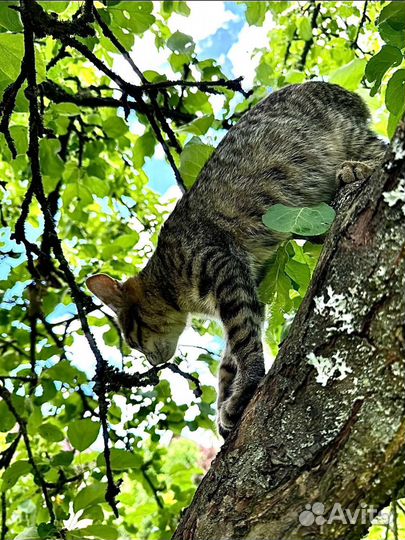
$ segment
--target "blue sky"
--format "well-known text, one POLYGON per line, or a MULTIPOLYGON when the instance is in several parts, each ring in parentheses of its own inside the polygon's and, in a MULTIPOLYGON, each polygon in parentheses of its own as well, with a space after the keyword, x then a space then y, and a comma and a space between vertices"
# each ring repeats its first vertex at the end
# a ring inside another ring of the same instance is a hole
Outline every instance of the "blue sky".
MULTIPOLYGON (((245 88, 251 88, 256 65, 252 58, 252 54, 255 48, 265 46, 267 42, 266 36, 272 22, 268 19, 262 27, 249 27, 246 22, 244 14, 245 6, 235 2, 207 1, 197 1, 189 2, 191 13, 187 18, 176 14, 171 17, 168 24, 173 33, 177 30, 192 36, 196 44, 196 50, 198 59, 215 58, 228 78, 235 78, 242 75, 245 79, 245 88)), ((167 60, 169 51, 165 50, 157 51, 152 33, 147 33, 141 37, 136 37, 132 53, 132 57, 142 70, 152 69, 165 74, 170 78, 177 78, 178 74, 174 75, 167 60), (142 50, 142 55, 136 52, 142 50)), ((175 191, 175 180, 172 170, 165 160, 162 148, 157 148, 155 155, 151 158, 146 159, 144 169, 150 180, 149 186, 161 195, 169 193, 176 198, 180 193, 175 191)), ((135 83, 140 83, 128 70, 125 60, 117 56, 113 67, 121 75, 135 83)), ((218 116, 221 108, 220 99, 212 95, 210 99, 215 112, 218 116)), ((137 122, 135 117, 130 128, 136 133, 141 134, 143 129, 137 122)))

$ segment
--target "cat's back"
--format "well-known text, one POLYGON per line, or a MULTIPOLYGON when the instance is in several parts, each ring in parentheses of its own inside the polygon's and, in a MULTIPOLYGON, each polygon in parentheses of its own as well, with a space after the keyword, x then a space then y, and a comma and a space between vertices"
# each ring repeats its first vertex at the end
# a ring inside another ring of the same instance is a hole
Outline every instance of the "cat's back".
POLYGON ((343 161, 358 158, 366 143, 367 137, 371 136, 367 126, 369 115, 368 109, 360 97, 336 85, 313 81, 298 85, 291 85, 271 94, 242 116, 239 122, 231 128, 201 172, 194 186, 181 199, 167 222, 164 233, 171 231, 187 236, 187 230, 196 230, 203 221, 218 229, 236 235, 243 243, 253 235, 266 234, 262 222, 262 216, 271 205, 278 202, 292 206, 308 206, 331 200, 336 190, 336 170, 343 161))
POLYGON ((360 132, 369 118, 369 112, 363 101, 359 96, 336 85, 318 81, 313 81, 298 85, 292 85, 272 93, 243 115, 239 122, 230 129, 201 173, 194 189, 198 190, 204 185, 223 180, 246 177, 267 169, 270 160, 296 162, 301 165, 310 164, 314 156, 320 156, 319 151, 334 154, 340 160, 350 149, 350 144, 357 142, 360 132))

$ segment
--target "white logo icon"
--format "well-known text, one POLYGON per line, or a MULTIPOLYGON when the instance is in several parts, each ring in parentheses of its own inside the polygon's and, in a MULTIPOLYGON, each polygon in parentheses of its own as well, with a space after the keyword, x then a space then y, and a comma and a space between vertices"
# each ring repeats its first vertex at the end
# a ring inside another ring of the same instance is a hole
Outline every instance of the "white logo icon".
POLYGON ((300 513, 299 518, 300 523, 305 526, 312 526, 315 522, 318 526, 322 526, 327 520, 323 517, 325 510, 324 503, 316 502, 311 505, 306 503, 305 510, 300 513))

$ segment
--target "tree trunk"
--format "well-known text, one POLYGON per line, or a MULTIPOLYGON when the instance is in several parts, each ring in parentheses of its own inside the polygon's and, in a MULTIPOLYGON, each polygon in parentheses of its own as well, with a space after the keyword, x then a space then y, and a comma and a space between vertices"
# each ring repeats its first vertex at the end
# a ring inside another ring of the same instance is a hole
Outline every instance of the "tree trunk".
POLYGON ((366 533, 372 514, 390 502, 404 486, 405 468, 405 182, 405 124, 402 122, 384 167, 365 184, 349 186, 340 193, 337 203, 337 219, 328 238, 311 287, 274 365, 247 408, 237 429, 228 439, 199 487, 192 503, 183 516, 174 536, 176 540, 263 539, 270 540, 329 539, 359 539, 366 533))

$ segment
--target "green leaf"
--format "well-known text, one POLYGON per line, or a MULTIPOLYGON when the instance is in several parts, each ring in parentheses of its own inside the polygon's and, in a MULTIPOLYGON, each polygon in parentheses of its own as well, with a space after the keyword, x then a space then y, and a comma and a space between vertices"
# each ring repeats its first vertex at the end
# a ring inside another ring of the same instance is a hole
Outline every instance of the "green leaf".
POLYGON ((289 297, 289 291, 291 287, 291 283, 289 279, 285 274, 285 266, 288 260, 288 256, 283 247, 280 247, 277 252, 275 259, 271 265, 265 277, 260 284, 259 291, 260 297, 263 302, 268 304, 275 303, 279 306, 285 306, 286 311, 290 310, 291 305, 289 297))
POLYGON ((1 491, 6 491, 16 484, 17 480, 22 476, 24 476, 31 471, 31 467, 30 463, 26 460, 19 460, 11 464, 6 471, 2 474, 2 482, 1 491))
POLYGON ((120 247, 126 250, 132 248, 139 240, 139 235, 136 231, 130 232, 132 233, 122 235, 115 240, 114 243, 120 247))
POLYGON ((18 156, 26 153, 28 149, 28 142, 27 129, 22 126, 15 125, 10 127, 10 132, 13 139, 15 143, 18 156))
POLYGON ((133 164, 136 169, 140 169, 144 165, 146 156, 150 157, 153 155, 155 148, 156 140, 154 136, 151 131, 146 131, 142 136, 138 137, 133 148, 133 164))
POLYGON ((379 16, 378 21, 379 26, 383 23, 387 21, 393 28, 398 29, 405 29, 405 3, 402 1, 392 1, 387 5, 383 8, 379 16))
POLYGON ((58 426, 51 422, 46 422, 39 426, 38 432, 41 436, 47 440, 51 442, 58 442, 64 440, 64 434, 58 426))
POLYGON ((67 432, 68 437, 73 447, 78 450, 82 451, 88 448, 97 438, 100 428, 100 424, 89 419, 83 419, 74 421, 69 424, 67 432))
POLYGON ((211 126, 214 119, 214 115, 205 115, 187 124, 182 125, 178 130, 178 132, 183 133, 190 133, 196 135, 204 135, 211 126))
POLYGON ((306 18, 301 18, 299 21, 298 29, 298 33, 299 37, 303 40, 308 41, 312 38, 312 28, 311 23, 309 19, 305 17, 306 18))
POLYGON ((341 67, 332 73, 329 80, 330 83, 337 84, 352 91, 356 90, 360 85, 362 78, 363 78, 365 69, 367 62, 366 58, 356 58, 347 64, 341 67))
POLYGON ((298 285, 301 296, 305 295, 309 285, 311 276, 309 267, 305 264, 299 262, 293 259, 289 259, 285 266, 285 271, 288 276, 298 285))
POLYGON ((99 503, 105 502, 105 497, 107 486, 105 483, 96 482, 80 490, 77 494, 73 502, 73 507, 75 512, 79 512, 78 511, 99 503))
POLYGON ((392 76, 388 82, 385 97, 385 102, 388 110, 393 114, 397 116, 401 114, 404 110, 405 104, 405 69, 398 69, 392 76))
POLYGON ((403 57, 401 51, 396 47, 389 45, 384 45, 380 51, 368 61, 365 70, 365 74, 368 81, 373 82, 375 81, 371 94, 374 95, 378 89, 381 83, 381 81, 386 72, 390 67, 398 65, 402 62, 403 57))
POLYGON ((170 37, 167 42, 167 47, 174 52, 180 53, 184 53, 188 55, 194 51, 195 45, 192 37, 191 36, 178 31, 175 31, 170 37))
POLYGON ((388 118, 387 129, 387 135, 391 140, 394 136, 396 132, 396 130, 402 118, 402 115, 395 115, 391 113, 390 113, 388 118))
POLYGON ((269 322, 268 328, 266 332, 266 339, 274 355, 276 355, 286 322, 285 315, 291 312, 293 305, 290 296, 290 291, 293 287, 290 279, 284 270, 289 259, 285 243, 282 244, 277 251, 275 257, 259 287, 259 295, 262 302, 268 304, 269 322))
POLYGON ((335 216, 335 211, 324 202, 316 206, 300 208, 286 206, 282 204, 276 204, 272 206, 263 217, 263 223, 271 230, 284 233, 294 233, 303 236, 316 236, 324 233, 330 228, 335 216))
POLYGON ((152 14, 153 7, 152 2, 144 1, 123 1, 125 2, 120 2, 116 9, 109 9, 112 15, 115 26, 129 30, 136 34, 141 34, 147 30, 155 21, 155 18, 152 14))
POLYGON ((122 118, 118 117, 108 117, 103 123, 103 128, 106 134, 110 137, 114 139, 123 135, 128 132, 128 126, 122 118))
POLYGON ((57 0, 59 1, 41 1, 41 5, 45 10, 57 13, 61 13, 69 6, 69 2, 67 1, 63 1, 57 0))
MULTIPOLYGON (((112 448, 110 454, 110 458, 111 466, 113 470, 126 470, 132 468, 138 469, 142 466, 142 461, 141 457, 137 454, 132 453, 128 451, 121 449, 112 448)), ((105 461, 104 454, 100 453, 97 459, 97 465, 100 467, 105 465, 105 461)))
POLYGON ((62 360, 44 372, 44 376, 55 381, 58 381, 72 385, 81 384, 87 381, 85 374, 72 365, 66 360, 62 360))
POLYGON ((21 34, 0 33, 0 72, 3 72, 12 82, 16 79, 20 72, 24 48, 23 37, 21 34))
POLYGON ((21 22, 19 14, 8 6, 18 5, 17 2, 8 1, 4 1, 0 3, 0 26, 7 30, 14 32, 21 32, 23 28, 21 22))
POLYGON ((76 104, 72 103, 59 103, 55 104, 52 104, 52 110, 53 110, 55 114, 63 116, 73 116, 80 115, 81 112, 79 107, 76 104))
POLYGON ((0 401, 0 432, 8 432, 12 429, 16 422, 14 415, 11 413, 7 405, 4 401, 0 401))
POLYGON ((62 175, 64 168, 64 164, 62 160, 59 155, 59 153, 61 146, 60 141, 56 139, 40 139, 40 153, 41 167, 43 174, 51 177, 55 185, 62 175))
POLYGON ((42 522, 38 525, 37 530, 38 534, 41 539, 44 539, 55 538, 58 532, 58 530, 54 524, 42 522))
POLYGON ((108 525, 98 524, 94 524, 81 529, 78 529, 69 531, 72 538, 76 538, 79 540, 90 537, 99 540, 117 540, 119 535, 118 531, 115 527, 108 525))
POLYGON ((187 188, 190 188, 194 183, 203 167, 213 153, 214 149, 213 147, 203 143, 196 137, 193 137, 184 147, 180 157, 180 172, 187 188))
POLYGON ((266 11, 266 3, 259 1, 253 1, 249 2, 245 2, 246 6, 246 12, 245 14, 246 20, 251 27, 253 25, 258 26, 262 26, 265 19, 266 11))
POLYGON ((37 527, 26 527, 28 528, 24 528, 24 530, 16 536, 15 535, 14 540, 41 540, 41 538, 38 534, 38 532, 37 527))
POLYGON ((80 516, 81 520, 88 519, 92 520, 93 522, 102 521, 104 520, 104 514, 100 505, 93 505, 93 506, 86 508, 80 516))
POLYGON ((74 452, 72 451, 64 451, 55 455, 52 460, 52 465, 55 466, 60 466, 65 467, 71 464, 73 460, 74 456, 74 452))
POLYGON ((379 25, 379 32, 382 38, 386 43, 402 49, 405 47, 405 29, 396 29, 391 25, 389 21, 386 21, 379 25))
POLYGON ((109 194, 110 190, 108 183, 106 178, 102 180, 99 178, 94 176, 90 176, 85 179, 88 183, 88 189, 92 191, 93 194, 101 198, 109 194))
POLYGON ((217 398, 217 394, 215 388, 211 386, 204 385, 200 388, 202 388, 202 400, 206 403, 210 404, 215 402, 217 398))

